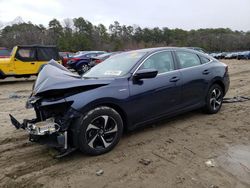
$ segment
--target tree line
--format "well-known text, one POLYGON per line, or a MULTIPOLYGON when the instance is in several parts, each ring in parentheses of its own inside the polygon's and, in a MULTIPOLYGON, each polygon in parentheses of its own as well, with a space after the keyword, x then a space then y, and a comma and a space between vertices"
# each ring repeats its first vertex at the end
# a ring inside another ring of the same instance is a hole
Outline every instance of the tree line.
POLYGON ((64 19, 62 23, 56 19, 50 20, 48 28, 47 28, 42 25, 36 25, 30 22, 26 23, 15 24, 11 26, 7 26, 0 31, 0 46, 11 48, 16 45, 42 44, 47 45, 55 45, 62 51, 70 51, 75 52, 81 50, 99 50, 114 51, 163 46, 186 46, 201 47, 208 51, 225 51, 250 50, 250 31, 246 32, 240 31, 233 31, 229 28, 205 29, 192 30, 188 31, 181 29, 170 29, 166 27, 161 28, 157 27, 151 28, 145 28, 135 25, 131 26, 123 25, 116 21, 107 28, 103 24, 95 25, 80 16, 79 18, 69 19, 64 19))

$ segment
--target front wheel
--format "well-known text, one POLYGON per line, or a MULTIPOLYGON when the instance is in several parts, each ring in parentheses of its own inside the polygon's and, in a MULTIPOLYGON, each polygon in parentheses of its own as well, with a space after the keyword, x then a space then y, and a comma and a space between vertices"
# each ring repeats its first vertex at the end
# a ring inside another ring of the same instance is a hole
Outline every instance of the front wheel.
POLYGON ((204 108, 205 112, 209 114, 213 114, 217 113, 220 109, 222 105, 223 97, 224 95, 222 87, 217 84, 215 84, 211 86, 206 97, 206 104, 204 108))
POLYGON ((79 119, 78 123, 79 131, 78 137, 79 145, 79 149, 83 152, 90 155, 99 155, 107 152, 111 150, 116 146, 120 139, 122 135, 123 129, 123 122, 121 117, 118 112, 111 108, 103 106, 104 107, 99 107, 94 109, 90 111, 83 117, 79 119))

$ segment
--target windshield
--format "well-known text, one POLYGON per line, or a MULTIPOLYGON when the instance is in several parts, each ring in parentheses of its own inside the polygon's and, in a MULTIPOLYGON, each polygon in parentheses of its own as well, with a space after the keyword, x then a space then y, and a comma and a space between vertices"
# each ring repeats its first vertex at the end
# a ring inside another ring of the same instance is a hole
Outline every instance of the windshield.
POLYGON ((128 73, 131 68, 146 54, 146 51, 133 51, 129 52, 125 52, 117 55, 115 55, 105 60, 104 62, 97 65, 84 74, 83 77, 98 77, 96 78, 103 77, 116 77, 123 76, 128 73))

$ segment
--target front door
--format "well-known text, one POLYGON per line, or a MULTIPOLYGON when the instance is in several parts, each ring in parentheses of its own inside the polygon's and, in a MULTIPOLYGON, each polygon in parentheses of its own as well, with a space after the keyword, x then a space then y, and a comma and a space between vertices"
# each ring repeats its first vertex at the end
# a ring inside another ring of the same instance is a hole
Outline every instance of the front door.
POLYGON ((145 122, 154 119, 172 112, 177 109, 180 101, 181 75, 179 71, 175 69, 175 65, 170 51, 164 51, 162 52, 158 52, 148 57, 144 62, 139 68, 139 70, 144 69, 154 69, 158 70, 158 75, 154 78, 147 79, 143 79, 136 81, 132 79, 129 81, 130 95, 130 102, 132 107, 130 110, 130 114, 132 114, 134 120, 133 124, 140 122, 145 122))
POLYGON ((18 74, 33 74, 37 72, 36 54, 36 50, 35 48, 25 47, 21 47, 17 50, 14 61, 15 63, 15 73, 18 74))

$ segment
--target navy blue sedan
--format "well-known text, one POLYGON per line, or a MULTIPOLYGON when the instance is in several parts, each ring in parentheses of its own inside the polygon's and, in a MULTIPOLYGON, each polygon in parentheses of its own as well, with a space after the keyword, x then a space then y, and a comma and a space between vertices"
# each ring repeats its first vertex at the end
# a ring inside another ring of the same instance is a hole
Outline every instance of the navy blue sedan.
POLYGON ((74 69, 76 71, 80 74, 82 74, 89 70, 91 68, 90 63, 93 57, 95 57, 107 53, 103 51, 83 51, 70 58, 71 59, 67 62, 67 66, 71 69, 74 69))
POLYGON ((152 48, 126 52, 112 56, 102 63, 94 67, 81 77, 70 72, 62 66, 52 61, 41 71, 37 79, 31 96, 27 102, 27 108, 33 107, 36 112, 36 117, 31 120, 26 120, 21 124, 10 114, 12 123, 16 128, 22 128, 28 130, 30 136, 30 140, 34 142, 47 143, 60 149, 61 152, 59 156, 63 156, 77 149, 85 153, 92 155, 98 155, 109 151, 114 148, 119 141, 124 130, 130 130, 173 116, 195 109, 202 108, 209 114, 215 114, 220 110, 223 98, 228 90, 229 86, 229 82, 228 67, 212 57, 200 52, 184 48, 152 48))

